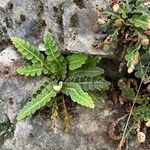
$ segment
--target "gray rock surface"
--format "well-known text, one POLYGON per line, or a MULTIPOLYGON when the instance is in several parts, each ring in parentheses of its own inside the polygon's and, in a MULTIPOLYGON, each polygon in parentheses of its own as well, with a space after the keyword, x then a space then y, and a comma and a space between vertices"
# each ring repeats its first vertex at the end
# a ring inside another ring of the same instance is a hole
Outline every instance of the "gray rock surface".
POLYGON ((47 30, 51 31, 60 48, 60 49, 64 50, 94 54, 108 55, 108 54, 99 49, 95 50, 92 45, 94 42, 96 37, 100 35, 99 33, 95 34, 92 30, 93 26, 97 20, 98 14, 96 11, 96 5, 101 5, 106 6, 107 2, 103 0, 80 0, 82 1, 76 0, 18 0, 0 0, 0 46, 9 42, 10 44, 10 39, 13 35, 24 39, 36 45, 42 42, 43 35, 47 30))
POLYGON ((106 124, 107 124, 112 120, 112 116, 114 112, 114 111, 106 106, 104 110, 97 109, 93 110, 85 109, 86 108, 77 107, 75 111, 78 115, 78 117, 73 118, 72 123, 72 127, 69 133, 63 133, 62 130, 57 130, 59 131, 55 134, 51 128, 51 122, 49 119, 45 120, 44 116, 38 115, 31 120, 30 121, 26 121, 18 122, 15 129, 14 133, 14 137, 11 139, 6 140, 2 147, 2 149, 7 150, 7 149, 16 150, 31 150, 29 149, 38 150, 67 150, 92 150, 105 149, 110 150, 115 149, 115 146, 111 140, 108 143, 107 132, 107 128, 106 124))
POLYGON ((11 66, 12 62, 13 64, 15 60, 16 61, 20 58, 19 55, 18 55, 13 47, 9 47, 7 48, 0 53, 0 63, 3 64, 3 65, 8 67, 11 66))
POLYGON ((5 8, 7 5, 9 1, 10 0, 6 0, 4 1, 5 0, 0 0, 0 6, 3 8, 5 8))

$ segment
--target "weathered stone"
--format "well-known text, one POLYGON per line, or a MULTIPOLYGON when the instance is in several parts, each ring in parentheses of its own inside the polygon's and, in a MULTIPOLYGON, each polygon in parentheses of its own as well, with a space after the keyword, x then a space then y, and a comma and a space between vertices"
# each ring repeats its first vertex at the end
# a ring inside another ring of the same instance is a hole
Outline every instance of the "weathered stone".
POLYGON ((5 43, 7 43, 6 45, 7 45, 9 44, 6 42, 8 42, 10 37, 9 36, 7 33, 7 29, 8 31, 6 23, 7 17, 5 12, 1 7, 0 9, 0 49, 1 51, 1 46, 5 43))
POLYGON ((106 124, 112 120, 111 116, 113 115, 114 111, 106 106, 104 110, 97 109, 91 110, 85 108, 77 107, 74 111, 73 113, 79 114, 77 117, 73 118, 72 122, 72 126, 70 131, 69 133, 65 133, 60 130, 56 133, 53 132, 51 128, 51 122, 48 118, 48 120, 43 119, 44 116, 39 115, 35 117, 30 121, 23 121, 16 124, 16 128, 14 132, 14 137, 11 139, 6 140, 6 141, 2 147, 3 149, 22 150, 27 150, 31 149, 36 150, 36 148, 40 150, 67 150, 65 149, 72 150, 76 150, 76 149, 80 150, 82 149, 87 150, 91 150, 96 149, 94 150, 103 149, 111 150, 115 149, 115 145, 110 140, 108 143, 107 134, 105 136, 105 132, 107 132, 107 128, 106 124))
POLYGON ((15 0, 10 1, 4 1, 6 2, 1 1, 1 5, 5 6, 0 9, 0 20, 1 24, 0 29, 1 33, 0 38, 0 42, 3 43, 2 41, 7 42, 13 36, 19 37, 24 39, 36 45, 42 42, 43 35, 47 30, 51 31, 61 50, 65 50, 77 52, 82 52, 86 53, 95 54, 107 55, 109 54, 99 49, 95 50, 92 45, 94 42, 95 38, 99 37, 100 33, 95 33, 91 30, 93 26, 97 20, 98 14, 95 9, 95 5, 106 5, 104 0, 84 0, 80 1, 76 0, 19 0, 21 1, 15 0))
POLYGON ((0 63, 3 64, 3 65, 8 67, 12 65, 12 63, 13 63, 19 59, 20 59, 19 55, 18 55, 13 47, 9 47, 7 48, 0 53, 0 63))
POLYGON ((92 0, 94 1, 88 0, 82 1, 74 0, 74 1, 69 3, 65 3, 64 8, 63 20, 64 34, 64 39, 65 49, 67 49, 73 51, 77 51, 86 53, 95 54, 107 55, 106 53, 100 50, 99 49, 95 50, 92 45, 93 45, 96 37, 96 36, 101 33, 97 33, 97 34, 93 32, 92 28, 96 22, 98 17, 98 15, 96 12, 96 5, 100 5, 104 7, 105 7, 106 3, 106 1, 101 0, 92 0))
POLYGON ((4 6, 5 8, 10 0, 0 0, 0 7, 4 8, 4 6))

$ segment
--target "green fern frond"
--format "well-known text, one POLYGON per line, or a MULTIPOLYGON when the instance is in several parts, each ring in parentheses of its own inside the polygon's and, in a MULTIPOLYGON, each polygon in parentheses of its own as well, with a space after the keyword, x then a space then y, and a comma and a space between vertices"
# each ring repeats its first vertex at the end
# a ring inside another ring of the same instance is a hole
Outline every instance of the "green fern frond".
MULTIPOLYGON (((21 109, 17 116, 18 121, 23 119, 35 113, 39 109, 46 105, 49 102, 55 102, 51 104, 53 110, 56 100, 52 97, 55 97, 57 93, 63 93, 71 97, 71 99, 79 104, 93 109, 95 105, 102 103, 101 99, 96 103, 97 98, 101 98, 92 94, 93 90, 104 90, 108 89, 110 83, 98 77, 103 74, 104 70, 96 66, 99 61, 97 57, 80 54, 72 54, 71 56, 63 57, 57 46, 50 33, 45 36, 44 42, 45 50, 46 57, 27 42, 21 39, 17 38, 12 38, 13 43, 18 50, 24 57, 32 62, 31 64, 25 67, 21 67, 17 69, 17 72, 22 75, 29 76, 33 76, 37 75, 38 76, 42 74, 51 75, 49 76, 54 82, 45 83, 45 85, 40 88, 32 97, 30 101, 21 109), (90 94, 84 91, 83 89, 88 90, 90 94), (92 99, 93 96, 94 102, 92 99)), ((54 126, 57 126, 57 111, 52 111, 52 115, 54 126)), ((68 125, 69 118, 68 114, 65 114, 64 122, 64 126, 67 127, 68 125)), ((59 109, 55 107, 57 109, 59 109)))
POLYGON ((93 78, 77 78, 71 81, 74 82, 80 85, 82 88, 83 89, 86 91, 91 90, 92 91, 97 90, 101 91, 102 90, 108 90, 110 85, 111 84, 107 81, 103 79, 97 78, 91 79, 93 78))
POLYGON ((82 65, 82 67, 72 71, 69 71, 68 75, 68 79, 72 79, 71 80, 73 79, 85 77, 91 77, 91 78, 99 76, 103 74, 104 73, 104 69, 101 68, 97 66, 98 62, 99 62, 100 58, 93 56, 89 56, 85 63, 85 64, 82 65))
POLYGON ((90 68, 98 66, 97 65, 100 61, 101 57, 93 56, 89 56, 86 62, 82 67, 85 68, 90 68))
POLYGON ((55 83, 49 83, 41 92, 41 93, 37 95, 38 96, 32 98, 31 101, 26 104, 23 108, 23 110, 22 108, 17 116, 17 119, 18 121, 23 119, 36 112, 37 110, 46 105, 47 102, 51 101, 51 98, 56 96, 56 93, 54 89, 53 88, 53 84, 55 83))
POLYGON ((88 56, 87 55, 79 54, 71 54, 73 55, 69 55, 67 58, 68 64, 69 64, 69 68, 70 70, 74 70, 81 67, 84 63, 85 64, 88 58, 88 56))
POLYGON ((48 66, 47 62, 46 64, 44 60, 44 55, 39 52, 36 48, 32 46, 27 42, 19 38, 14 37, 10 39, 12 40, 12 41, 15 46, 18 50, 26 59, 31 60, 32 63, 38 63, 42 65, 50 72, 51 72, 51 68, 49 64, 48 66))
POLYGON ((69 95, 70 95, 71 99, 75 102, 79 103, 80 105, 92 108, 94 108, 94 103, 92 99, 89 95, 88 93, 84 92, 80 86, 81 85, 79 85, 76 83, 71 82, 69 83, 64 83, 64 85, 62 91, 64 94, 69 95))
POLYGON ((66 68, 67 68, 66 62, 64 58, 61 54, 57 46, 50 33, 47 33, 44 39, 44 45, 46 50, 45 52, 47 55, 47 59, 51 64, 52 68, 55 69, 55 74, 56 72, 58 76, 64 78, 65 78, 66 72, 67 72, 66 68))
POLYGON ((27 42, 19 38, 14 37, 11 39, 13 43, 18 50, 26 59, 30 60, 34 63, 38 62, 43 63, 44 60, 44 56, 34 47, 27 42))
POLYGON ((40 76, 42 73, 47 74, 48 74, 48 73, 47 69, 42 66, 41 66, 38 64, 32 64, 34 65, 30 65, 25 67, 21 67, 17 69, 17 72, 22 75, 29 76, 36 76, 34 75, 40 76))
POLYGON ((101 93, 98 91, 88 91, 88 93, 94 102, 95 106, 101 108, 103 106, 104 102, 104 97, 102 97, 101 93))
POLYGON ((70 71, 69 74, 68 79, 72 79, 86 77, 91 77, 91 78, 102 75, 104 72, 105 71, 101 68, 97 67, 83 67, 85 68, 80 68, 73 71, 70 71))

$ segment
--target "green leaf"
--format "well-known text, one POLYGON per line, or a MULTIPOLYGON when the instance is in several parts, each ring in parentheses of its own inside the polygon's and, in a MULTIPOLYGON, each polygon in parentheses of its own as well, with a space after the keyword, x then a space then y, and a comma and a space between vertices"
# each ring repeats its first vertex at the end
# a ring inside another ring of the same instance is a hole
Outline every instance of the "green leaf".
POLYGON ((93 78, 95 79, 89 78, 84 78, 86 77, 82 78, 77 78, 72 80, 72 82, 78 83, 82 88, 83 90, 87 91, 91 90, 92 91, 97 90, 101 91, 102 90, 108 90, 110 85, 111 84, 107 81, 103 79, 99 78, 93 78))
POLYGON ((108 8, 105 12, 104 10, 104 15, 109 18, 113 19, 120 18, 120 14, 119 16, 118 14, 113 12, 113 11, 108 8))
POLYGON ((96 107, 102 108, 104 104, 104 98, 100 93, 99 91, 88 91, 88 93, 92 99, 96 107))
POLYGON ((146 70, 147 75, 150 71, 150 67, 147 66, 150 60, 150 56, 148 52, 145 52, 144 54, 140 56, 140 60, 138 64, 136 65, 135 66, 135 70, 136 70, 135 75, 137 78, 141 78, 144 74, 146 70))
POLYGON ((118 12, 119 13, 121 14, 122 18, 127 18, 128 16, 128 12, 129 14, 132 10, 128 4, 123 2, 121 2, 119 6, 120 6, 118 12))
POLYGON ((41 93, 37 95, 38 96, 32 98, 30 102, 29 102, 22 108, 17 116, 17 119, 18 121, 23 119, 34 113, 39 109, 47 104, 47 102, 51 101, 51 98, 56 96, 56 93, 54 89, 53 88, 53 84, 55 83, 49 83, 41 92, 41 93))
POLYGON ((35 62, 39 62, 43 63, 44 58, 43 54, 40 53, 36 48, 32 46, 27 42, 19 38, 14 37, 10 39, 12 40, 12 41, 15 46, 18 50, 26 59, 31 60, 34 64, 35 62))
POLYGON ((17 69, 17 72, 22 75, 29 76, 36 76, 34 75, 40 76, 42 73, 47 74, 48 74, 48 72, 46 68, 44 70, 44 67, 39 64, 32 64, 34 65, 30 65, 26 67, 21 67, 17 69))
POLYGON ((118 82, 118 85, 120 89, 122 92, 122 94, 121 95, 125 98, 129 100, 133 100, 134 99, 136 94, 135 93, 133 88, 130 88, 130 86, 126 84, 125 85, 125 80, 124 79, 120 79, 118 82))
POLYGON ((69 55, 67 58, 69 66, 70 71, 71 70, 74 70, 81 67, 84 63, 85 65, 86 60, 87 62, 88 56, 87 55, 79 54, 71 54, 73 55, 69 55))
POLYGON ((73 71, 70 71, 69 74, 68 78, 71 79, 79 78, 86 77, 94 77, 102 75, 104 72, 104 70, 103 69, 98 67, 91 67, 93 68, 88 67, 84 68, 86 67, 82 68, 80 68, 73 71))
POLYGON ((136 3, 136 5, 137 7, 142 5, 143 4, 143 0, 137 0, 136 3))
POLYGON ((37 62, 41 64, 43 66, 50 72, 51 72, 51 68, 49 64, 47 64, 44 60, 44 55, 39 52, 36 48, 32 46, 27 42, 19 38, 14 37, 10 39, 12 40, 12 41, 15 46, 22 55, 27 59, 32 61, 32 63, 37 63, 37 62))
POLYGON ((144 103, 134 108, 133 113, 133 118, 136 122, 149 121, 150 119, 150 104, 146 104, 144 103))
POLYGON ((67 68, 66 62, 64 58, 61 54, 57 46, 50 33, 47 33, 44 39, 44 44, 46 51, 45 51, 48 56, 47 55, 47 59, 50 63, 53 69, 56 73, 56 75, 60 78, 65 78, 66 74, 67 70, 66 72, 66 66, 67 68))
POLYGON ((144 30, 147 29, 148 25, 148 20, 149 16, 147 15, 140 14, 136 14, 130 19, 129 20, 130 24, 131 23, 136 27, 138 27, 144 29, 144 30))
POLYGON ((83 91, 80 86, 76 83, 71 82, 69 83, 64 83, 63 89, 62 92, 67 95, 70 95, 71 99, 75 102, 79 103, 80 105, 92 108, 94 108, 94 103, 92 99, 89 95, 89 94, 83 91))
POLYGON ((86 62, 82 67, 85 68, 90 67, 88 68, 96 67, 96 65, 100 62, 101 58, 101 57, 92 56, 88 56, 88 58, 86 62))
POLYGON ((142 71, 140 70, 139 70, 135 72, 135 77, 140 78, 144 75, 143 69, 142 71))
POLYGON ((82 67, 72 71, 69 71, 68 78, 70 80, 78 78, 87 77, 94 77, 102 75, 104 72, 105 71, 101 68, 96 66, 99 62, 101 58, 100 58, 93 56, 89 56, 86 62, 84 62, 86 63, 82 65, 82 67))
POLYGON ((134 54, 134 50, 132 48, 128 48, 127 50, 127 54, 125 55, 125 59, 127 62, 127 66, 130 67, 133 60, 134 54))

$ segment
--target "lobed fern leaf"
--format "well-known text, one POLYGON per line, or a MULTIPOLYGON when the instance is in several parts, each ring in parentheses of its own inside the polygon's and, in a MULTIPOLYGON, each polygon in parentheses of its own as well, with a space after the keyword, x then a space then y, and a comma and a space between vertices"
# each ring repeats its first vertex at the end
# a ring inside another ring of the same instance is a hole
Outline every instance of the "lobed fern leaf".
POLYGON ((133 113, 133 118, 136 122, 140 122, 144 120, 145 121, 146 121, 150 120, 150 103, 145 104, 145 103, 142 104, 134 108, 133 113))
POLYGON ((37 95, 38 96, 32 98, 30 102, 29 102, 22 108, 17 116, 17 119, 18 121, 23 119, 34 113, 39 109, 47 104, 47 102, 51 101, 51 98, 56 96, 56 93, 54 89, 53 88, 53 84, 55 83, 51 82, 53 83, 50 83, 47 85, 46 86, 44 89, 42 89, 41 93, 37 95))
POLYGON ((120 89, 122 92, 122 94, 121 95, 125 98, 129 100, 133 100, 134 99, 136 94, 133 88, 129 88, 131 87, 125 83, 125 79, 121 79, 118 81, 118 85, 120 89))
POLYGON ((71 82, 69 83, 65 82, 63 87, 62 92, 67 95, 70 95, 71 99, 75 102, 79 103, 80 105, 92 108, 94 108, 94 103, 92 99, 89 95, 88 93, 84 92, 80 86, 81 85, 79 85, 76 83, 71 82))
POLYGON ((97 67, 93 67, 89 68, 91 67, 85 67, 87 68, 83 67, 85 68, 80 68, 73 71, 70 71, 69 74, 68 78, 71 79, 79 78, 86 77, 92 77, 90 78, 102 75, 104 72, 105 71, 101 68, 97 67))
POLYGON ((103 79, 97 78, 94 79, 90 78, 77 78, 71 81, 74 82, 80 85, 82 88, 83 89, 86 91, 91 90, 92 91, 97 90, 101 91, 102 90, 108 90, 110 85, 111 84, 107 81, 103 79))
POLYGON ((65 78, 67 70, 66 69, 67 67, 66 62, 64 58, 61 54, 57 46, 50 33, 47 33, 47 34, 44 39, 44 44, 46 51, 45 51, 47 55, 47 59, 50 63, 51 61, 51 65, 54 71, 59 77, 59 78, 63 77, 61 78, 65 78))
POLYGON ((41 66, 37 64, 32 64, 34 65, 30 65, 25 67, 21 67, 17 69, 17 72, 22 75, 29 76, 36 76, 34 75, 40 76, 42 73, 47 74, 48 74, 48 73, 47 69, 42 66, 41 66))
POLYGON ((32 46, 27 42, 19 38, 14 37, 10 39, 12 40, 12 41, 15 46, 18 50, 26 59, 31 60, 32 63, 35 64, 33 63, 38 63, 45 67, 49 72, 51 72, 51 68, 49 64, 44 61, 44 55, 39 52, 36 48, 32 46))
POLYGON ((99 62, 101 58, 102 57, 90 56, 89 56, 86 62, 82 67, 85 68, 89 68, 96 67, 99 62))
POLYGON ((102 97, 101 93, 98 91, 88 91, 88 93, 94 102, 95 106, 100 108, 103 107, 104 101, 104 97, 102 97))
POLYGON ((69 64, 69 68, 70 70, 74 70, 81 67, 84 63, 85 64, 88 58, 88 56, 87 55, 79 54, 71 54, 73 55, 69 55, 67 58, 68 64, 69 64))

